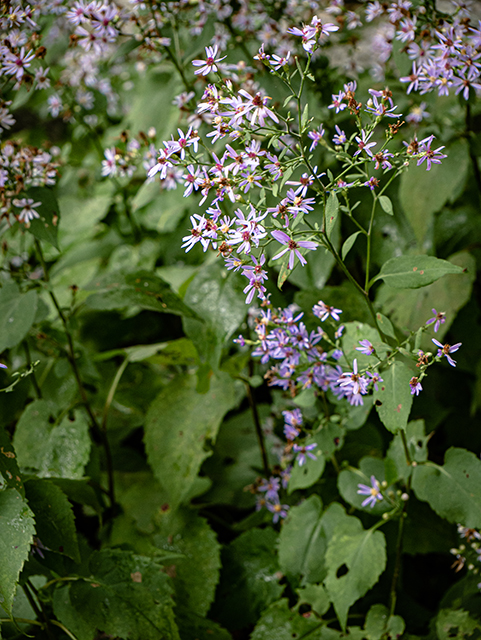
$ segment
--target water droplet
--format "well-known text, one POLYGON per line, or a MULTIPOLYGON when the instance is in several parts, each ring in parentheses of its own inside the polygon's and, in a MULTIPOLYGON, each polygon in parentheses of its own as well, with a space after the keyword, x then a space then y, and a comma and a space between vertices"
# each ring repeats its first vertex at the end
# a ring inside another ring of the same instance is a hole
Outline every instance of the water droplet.
POLYGON ((11 323, 14 321, 14 318, 12 317, 8 319, 8 322, 11 323))

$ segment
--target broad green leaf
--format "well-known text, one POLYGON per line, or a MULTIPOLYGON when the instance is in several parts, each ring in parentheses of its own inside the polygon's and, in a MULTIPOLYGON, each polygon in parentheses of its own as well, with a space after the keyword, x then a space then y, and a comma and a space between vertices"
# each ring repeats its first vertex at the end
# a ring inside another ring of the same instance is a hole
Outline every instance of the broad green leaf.
POLYGON ((456 525, 449 523, 434 512, 427 502, 422 502, 417 499, 415 495, 411 494, 407 506, 407 516, 405 520, 403 536, 403 553, 412 555, 425 554, 448 554, 451 549, 459 545, 459 539, 457 532, 456 525))
POLYGON ((460 640, 478 637, 481 633, 481 624, 479 620, 472 617, 469 612, 463 609, 441 609, 436 618, 436 629, 438 640, 450 640, 454 637, 460 640))
POLYGON ((327 237, 330 238, 333 230, 336 224, 339 212, 339 202, 337 197, 335 193, 331 192, 328 197, 325 209, 325 228, 327 237))
MULTIPOLYGON (((313 616, 306 618, 296 611, 289 609, 288 600, 284 598, 274 603, 264 611, 254 630, 250 636, 251 640, 291 640, 294 638, 302 638, 306 637, 318 640, 331 640, 331 636, 321 634, 321 628, 324 624, 313 616)), ((333 638, 337 638, 339 634, 334 632, 333 638)), ((332 631, 327 628, 327 632, 332 631)))
POLYGON ((413 164, 402 174, 399 189, 400 201, 407 218, 411 224, 419 244, 423 241, 432 222, 433 214, 441 209, 448 200, 454 201, 459 194, 465 183, 469 166, 469 153, 467 141, 459 139, 443 151, 448 155, 440 164, 427 171, 424 166, 417 167, 413 164))
POLYGON ((26 192, 25 196, 34 200, 34 202, 39 202, 42 204, 35 209, 40 217, 32 220, 27 228, 30 233, 40 240, 45 240, 58 249, 58 239, 57 241, 59 218, 60 214, 59 207, 55 194, 51 189, 44 187, 32 187, 26 192))
MULTIPOLYGON (((294 465, 290 476, 288 488, 288 493, 291 494, 297 489, 308 488, 317 482, 323 473, 325 466, 325 458, 320 447, 318 447, 311 452, 316 456, 315 461, 307 456, 304 465, 300 466, 297 460, 294 465)), ((306 445, 317 443, 316 436, 306 439, 306 445)))
POLYGON ((28 556, 35 532, 33 515, 27 503, 16 489, 5 489, 0 492, 0 556, 1 560, 0 565, 0 604, 10 616, 19 575, 28 556))
MULTIPOLYGON (((441 325, 436 335, 437 339, 441 341, 454 320, 458 311, 468 302, 476 276, 476 259, 465 250, 448 257, 450 263, 457 265, 463 269, 463 273, 447 275, 436 282, 417 290, 397 290, 382 284, 377 294, 376 302, 395 324, 404 331, 415 331, 431 317, 433 307, 446 313, 446 322, 441 325)), ((429 344, 432 348, 431 338, 435 333, 431 329, 428 334, 424 334, 422 346, 426 350, 429 344)))
POLYGON ((358 237, 362 232, 361 231, 357 231, 349 236, 345 241, 342 246, 341 250, 341 254, 342 260, 345 260, 349 252, 354 245, 358 237))
POLYGON ((403 619, 399 616, 390 616, 388 608, 381 604, 376 604, 371 607, 367 615, 364 628, 366 640, 380 640, 385 637, 394 638, 400 638, 404 631, 405 625, 403 619))
POLYGON ((384 534, 379 531, 364 530, 360 521, 355 518, 350 518, 349 529, 344 525, 337 528, 329 542, 326 554, 326 563, 328 571, 325 584, 342 628, 345 629, 349 608, 371 588, 375 585, 386 566, 386 546, 384 534))
POLYGON ((18 345, 26 336, 34 321, 37 308, 37 291, 31 290, 26 293, 20 293, 18 286, 13 282, 6 282, 0 290, 0 352, 18 345))
POLYGON ((299 505, 291 508, 288 517, 282 527, 279 542, 279 562, 281 569, 293 583, 302 585, 321 582, 326 575, 324 557, 328 541, 336 527, 344 525, 351 519, 340 505, 334 502, 323 514, 321 499, 316 495, 312 495, 299 505))
MULTIPOLYGON (((426 461, 428 454, 427 447, 428 437, 425 436, 424 420, 416 420, 408 423, 405 433, 409 455, 411 460, 417 463, 426 461)), ((413 467, 408 465, 401 435, 397 433, 391 442, 386 457, 386 461, 392 461, 396 477, 391 478, 393 482, 399 478, 406 481, 413 471, 413 467)))
POLYGON ((75 479, 50 477, 49 481, 59 487, 69 500, 79 504, 91 507, 96 513, 100 514, 103 510, 96 492, 89 483, 89 479, 75 479))
POLYGON ((416 496, 421 500, 427 501, 436 513, 450 522, 458 523, 470 528, 481 528, 481 462, 475 454, 460 448, 451 447, 446 453, 444 465, 440 466, 432 462, 418 465, 414 471, 412 485, 416 496))
POLYGON ((196 640, 232 640, 231 634, 217 623, 209 619, 200 616, 186 607, 182 605, 177 604, 175 609, 176 615, 176 620, 179 630, 180 638, 193 638, 196 640))
POLYGON ((443 276, 449 274, 459 274, 464 272, 462 268, 445 260, 438 259, 432 256, 420 255, 415 256, 402 256, 393 258, 384 263, 379 274, 372 279, 371 284, 381 279, 389 286, 393 288, 406 289, 416 289, 431 284, 443 276))
POLYGON ((381 374, 383 382, 378 384, 378 391, 374 390, 373 395, 375 405, 380 419, 386 428, 393 433, 406 428, 413 400, 409 383, 413 375, 411 371, 404 362, 395 359, 381 374))
POLYGON ((161 571, 161 566, 152 559, 134 554, 128 551, 108 549, 93 553, 90 561, 91 579, 75 581, 69 586, 57 589, 54 594, 54 611, 59 620, 77 636, 78 640, 92 640, 98 636, 98 631, 113 636, 135 640, 180 640, 173 612, 172 588, 169 577, 161 571))
POLYGON ((65 416, 58 425, 55 420, 55 406, 44 400, 37 400, 27 406, 17 425, 14 437, 14 445, 20 467, 35 470, 40 477, 49 477, 53 476, 76 479, 83 477, 85 466, 89 460, 91 444, 87 419, 83 411, 79 410, 73 412, 71 417, 65 416))
POLYGON ((391 201, 389 197, 382 194, 379 198, 380 205, 384 212, 391 216, 394 215, 392 202, 391 201))
POLYGON ((169 285, 159 277, 145 271, 139 271, 129 274, 110 274, 88 287, 97 290, 85 300, 85 306, 90 309, 105 310, 130 308, 134 306, 163 313, 170 313, 196 319, 196 314, 174 293, 169 285))
POLYGON ((205 519, 188 509, 173 510, 159 510, 156 515, 156 529, 151 538, 154 545, 159 549, 165 552, 182 554, 183 557, 171 562, 169 572, 172 576, 173 584, 177 595, 176 599, 191 611, 200 616, 206 615, 214 599, 216 588, 219 578, 221 564, 220 555, 220 545, 214 532, 205 519))
POLYGON ((330 602, 328 594, 325 588, 322 584, 309 584, 306 586, 296 590, 299 597, 298 605, 307 604, 311 606, 312 610, 316 612, 320 616, 324 615, 328 610, 330 606, 330 602))
POLYGON ((216 368, 220 359, 223 347, 230 339, 243 320, 247 311, 245 303, 245 297, 241 290, 242 286, 235 274, 227 272, 219 261, 209 265, 204 265, 190 283, 184 298, 185 303, 201 318, 203 322, 185 317, 183 321, 184 329, 187 335, 193 342, 202 358, 208 362, 212 368, 216 368))
POLYGON ((6 484, 6 487, 16 489, 24 499, 25 495, 24 488, 20 474, 15 452, 9 437, 4 429, 0 426, 0 476, 0 491, 6 484))
POLYGON ((221 574, 221 580, 217 590, 216 599, 211 615, 224 626, 232 630, 241 629, 256 622, 261 612, 280 597, 284 589, 279 583, 280 573, 276 550, 278 534, 271 528, 261 529, 255 528, 242 534, 224 549, 222 555, 223 570, 221 574))
POLYGON ((211 454, 205 446, 209 441, 214 442, 223 417, 236 403, 235 385, 229 375, 221 373, 212 377, 209 391, 203 395, 196 392, 196 380, 192 375, 179 376, 164 388, 151 405, 146 418, 145 431, 145 443, 148 460, 155 476, 168 494, 170 507, 175 508, 187 498, 203 461, 211 454))
POLYGON ((24 484, 28 503, 35 517, 36 532, 37 536, 45 547, 53 551, 67 555, 76 562, 80 564, 80 557, 74 516, 72 507, 66 496, 60 488, 48 480, 38 479, 31 479, 24 484))

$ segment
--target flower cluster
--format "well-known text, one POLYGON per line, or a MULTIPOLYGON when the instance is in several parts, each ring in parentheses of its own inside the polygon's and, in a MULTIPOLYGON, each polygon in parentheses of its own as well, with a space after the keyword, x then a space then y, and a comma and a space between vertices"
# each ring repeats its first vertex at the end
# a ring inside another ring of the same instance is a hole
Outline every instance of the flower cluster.
MULTIPOLYGON (((452 568, 457 572, 461 571, 465 566, 468 572, 476 576, 480 574, 481 550, 481 534, 477 529, 471 528, 458 524, 457 532, 462 541, 460 545, 456 548, 450 549, 451 553, 455 558, 452 568)), ((481 590, 481 582, 477 586, 481 590)))

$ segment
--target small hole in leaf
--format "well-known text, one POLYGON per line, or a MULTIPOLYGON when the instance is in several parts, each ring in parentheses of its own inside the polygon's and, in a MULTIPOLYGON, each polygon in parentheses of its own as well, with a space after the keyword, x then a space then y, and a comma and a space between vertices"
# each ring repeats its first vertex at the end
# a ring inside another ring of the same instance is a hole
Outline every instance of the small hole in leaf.
POLYGON ((375 405, 378 406, 382 406, 383 403, 379 400, 378 399, 375 401, 375 405))
POLYGON ((422 442, 421 440, 418 440, 417 445, 420 449, 421 448, 423 443, 422 442))
POLYGON ((346 564, 344 564, 340 566, 336 573, 336 577, 339 578, 348 573, 348 568, 346 564))

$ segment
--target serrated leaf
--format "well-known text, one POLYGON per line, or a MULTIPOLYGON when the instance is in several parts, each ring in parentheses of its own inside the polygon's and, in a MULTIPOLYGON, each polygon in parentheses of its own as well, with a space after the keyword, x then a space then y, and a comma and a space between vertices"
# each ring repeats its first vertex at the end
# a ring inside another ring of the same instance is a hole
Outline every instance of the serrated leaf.
POLYGON ((9 437, 4 429, 0 426, 0 473, 3 477, 3 481, 0 479, 0 489, 3 489, 3 482, 4 482, 8 488, 12 488, 17 490, 24 499, 25 493, 14 449, 9 437))
POLYGON ((384 212, 391 216, 393 216, 394 215, 392 202, 391 201, 389 197, 384 195, 380 195, 379 198, 380 205, 384 212))
POLYGON ((366 617, 365 626, 365 636, 366 640, 380 640, 385 637, 394 638, 400 638, 404 631, 405 625, 403 619, 399 616, 390 615, 388 608, 381 604, 376 604, 371 607, 366 617))
POLYGON ((0 492, 0 556, 1 560, 0 565, 0 603, 9 616, 11 615, 13 602, 19 575, 28 556, 35 532, 33 515, 27 503, 16 489, 6 489, 0 492))
POLYGON ((315 617, 306 618, 296 611, 289 609, 288 600, 284 598, 273 604, 264 611, 254 630, 250 636, 251 640, 291 640, 294 638, 304 638, 305 636, 323 640, 323 635, 312 634, 323 626, 315 617))
POLYGON ((161 278, 146 271, 139 271, 129 274, 111 274, 89 286, 88 290, 96 289, 94 293, 87 297, 84 303, 88 309, 106 310, 130 308, 134 306, 163 313, 170 313, 191 318, 198 318, 197 314, 184 303, 178 295, 173 292, 169 284, 161 278))
POLYGON ((389 286, 393 288, 408 289, 414 289, 426 286, 434 282, 443 276, 449 274, 459 274, 464 272, 462 268, 447 261, 436 258, 432 256, 420 255, 416 256, 401 256, 393 258, 384 263, 378 275, 374 277, 371 283, 381 279, 389 286))
POLYGON ((55 476, 75 479, 83 476, 85 466, 89 460, 91 444, 87 419, 83 411, 74 411, 71 417, 65 416, 58 425, 55 421, 55 406, 44 400, 37 400, 27 406, 17 425, 13 442, 20 467, 35 470, 40 477, 48 477, 55 476))
POLYGON ((183 557, 173 561, 169 567, 178 601, 198 616, 206 616, 214 599, 216 589, 219 579, 221 563, 220 556, 220 545, 214 532, 205 519, 188 509, 182 508, 176 511, 159 511, 156 520, 156 529, 151 538, 155 546, 162 550, 182 554, 183 557))
POLYGON ((31 509, 34 514, 37 536, 45 547, 52 551, 64 554, 72 558, 75 562, 80 563, 80 556, 77 538, 74 514, 71 505, 66 496, 60 488, 50 481, 41 479, 30 479, 25 484, 26 498, 31 509))
POLYGON ((260 529, 255 528, 242 534, 225 548, 222 555, 223 563, 223 570, 220 583, 217 590, 216 599, 211 616, 227 628, 234 630, 243 628, 256 622, 261 612, 280 597, 285 587, 279 584, 280 572, 276 551, 278 534, 272 528, 260 529))
POLYGON ((6 349, 14 347, 24 339, 31 327, 34 321, 37 308, 37 291, 31 290, 26 293, 21 293, 17 285, 13 282, 6 282, 0 290, 0 353, 6 349))
POLYGON ((442 609, 438 614, 436 618, 436 629, 438 640, 450 640, 454 637, 460 639, 465 639, 479 637, 481 630, 481 622, 471 617, 469 612, 463 609, 442 609))
POLYGON ((481 528, 481 462, 475 454, 464 449, 452 447, 446 452, 444 465, 440 466, 430 461, 416 467, 413 474, 412 485, 415 493, 419 500, 427 501, 436 513, 450 522, 459 523, 469 528, 481 528))
POLYGON ((307 604, 311 606, 312 610, 316 612, 320 616, 324 615, 328 610, 330 606, 330 600, 327 592, 325 588, 322 584, 308 584, 307 586, 296 590, 299 597, 298 605, 307 604))
POLYGON ((331 192, 328 197, 325 209, 325 229, 327 237, 330 238, 337 221, 339 212, 339 202, 335 192, 331 192))
POLYGON ((173 612, 172 588, 168 576, 161 571, 161 566, 152 559, 134 554, 130 551, 107 549, 93 554, 90 560, 91 580, 80 580, 56 590, 53 599, 54 611, 59 620, 77 636, 78 640, 93 640, 98 634, 99 629, 106 634, 132 640, 180 640, 173 612))
POLYGON ((348 237, 343 244, 341 250, 341 254, 342 260, 345 260, 349 252, 354 245, 358 237, 362 232, 361 231, 357 231, 348 237))
POLYGON ((293 583, 302 585, 321 582, 326 574, 324 559, 327 543, 335 528, 349 519, 341 505, 334 503, 323 513, 321 499, 316 495, 312 495, 301 504, 290 509, 289 514, 282 527, 279 542, 279 562, 281 569, 293 583))
POLYGON ((51 189, 44 187, 32 187, 26 192, 25 196, 32 199, 36 202, 41 202, 41 205, 35 209, 40 217, 32 220, 27 230, 38 239, 47 241, 57 249, 59 249, 58 245, 58 241, 59 207, 55 194, 51 189))
POLYGON ((373 392, 374 403, 381 421, 388 430, 395 434, 400 429, 406 428, 413 401, 409 383, 413 376, 411 371, 401 360, 394 360, 381 374, 383 382, 378 384, 378 390, 373 392))
POLYGON ((351 522, 347 531, 340 526, 334 533, 328 545, 326 556, 326 563, 328 570, 325 584, 342 628, 345 631, 348 612, 351 605, 364 595, 378 580, 386 565, 386 543, 382 531, 363 530, 361 522, 356 518, 351 518, 351 522), (348 570, 338 577, 340 568, 348 570))
POLYGON ((187 497, 194 483, 203 461, 211 454, 205 445, 210 441, 214 443, 223 417, 236 403, 234 384, 231 378, 226 374, 221 373, 212 377, 209 392, 202 394, 196 392, 196 379, 189 375, 177 377, 161 391, 150 407, 146 418, 145 429, 145 443, 148 460, 154 474, 169 496, 169 504, 174 508, 181 504, 187 497))

